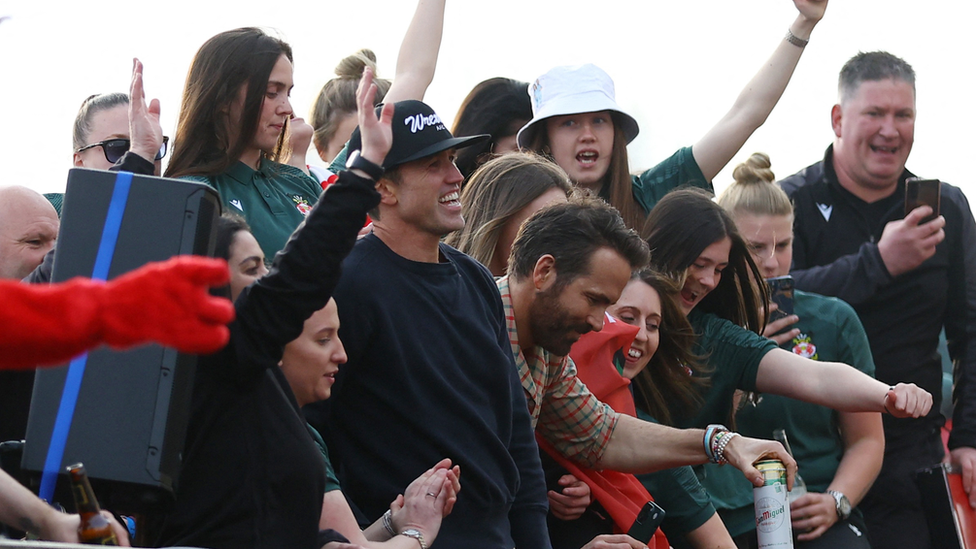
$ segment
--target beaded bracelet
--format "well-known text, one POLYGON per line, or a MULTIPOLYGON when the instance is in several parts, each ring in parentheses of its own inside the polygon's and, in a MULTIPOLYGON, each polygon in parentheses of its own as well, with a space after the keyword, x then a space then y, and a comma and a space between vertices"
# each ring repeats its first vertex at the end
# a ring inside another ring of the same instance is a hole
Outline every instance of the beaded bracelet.
POLYGON ((716 425, 716 431, 710 442, 710 448, 708 452, 709 461, 716 464, 720 463, 718 449, 722 441, 730 432, 728 429, 720 425, 716 425))
POLYGON ((715 453, 717 463, 724 464, 728 462, 724 455, 724 452, 729 442, 740 434, 726 430, 723 437, 718 441, 715 453))
POLYGON ((717 432, 712 442, 711 456, 711 462, 716 464, 720 463, 718 449, 722 441, 727 435, 731 431, 725 430, 717 432))

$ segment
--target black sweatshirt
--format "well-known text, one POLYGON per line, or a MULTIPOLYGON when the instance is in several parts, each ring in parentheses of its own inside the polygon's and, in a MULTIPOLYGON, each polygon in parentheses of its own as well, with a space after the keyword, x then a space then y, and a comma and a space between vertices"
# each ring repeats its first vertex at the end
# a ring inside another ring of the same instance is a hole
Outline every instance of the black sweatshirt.
POLYGON ((348 355, 348 363, 341 369, 330 400, 325 403, 332 414, 323 427, 344 493, 372 520, 380 516, 398 493, 422 472, 446 456, 461 466, 462 489, 452 514, 446 517, 434 545, 439 548, 543 549, 549 547, 545 518, 547 506, 544 482, 525 397, 513 359, 500 296, 489 272, 473 259, 444 244, 440 244, 441 263, 418 263, 397 255, 373 234, 361 240, 344 263, 344 273, 335 293, 341 321, 340 335, 348 355))
POLYGON ((877 246, 886 223, 904 218, 904 180, 914 175, 905 169, 892 196, 868 204, 841 187, 833 168, 831 146, 823 160, 779 182, 794 202, 795 216, 792 274, 798 289, 841 298, 854 306, 867 332, 876 366, 876 377, 885 383, 914 382, 934 395, 932 412, 924 419, 900 419, 884 416, 888 447, 917 442, 918 436, 931 435, 941 424, 942 368, 937 348, 940 329, 945 328, 950 355, 955 364, 954 418, 949 447, 976 446, 976 223, 965 195, 956 187, 942 183, 941 214, 946 218, 945 240, 937 246, 935 255, 913 270, 893 278, 886 269, 877 246))
POLYGON ((352 247, 367 211, 380 200, 372 181, 342 171, 337 183, 330 187, 276 258, 269 274, 246 289, 236 301, 237 318, 231 325, 231 343, 217 354, 200 358, 193 397, 193 408, 184 451, 184 464, 177 488, 176 509, 168 518, 161 537, 162 544, 222 548, 317 548, 318 525, 326 481, 319 451, 312 441, 291 390, 278 365, 285 344, 298 337, 308 316, 326 305, 339 278, 341 261, 352 247))

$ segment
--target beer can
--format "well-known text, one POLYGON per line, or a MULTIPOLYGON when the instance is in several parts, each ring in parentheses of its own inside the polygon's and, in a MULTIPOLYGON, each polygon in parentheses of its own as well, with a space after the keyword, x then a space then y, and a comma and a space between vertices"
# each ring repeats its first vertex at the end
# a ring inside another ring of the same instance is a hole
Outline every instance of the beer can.
POLYGON ((754 488, 754 502, 756 517, 756 529, 759 549, 789 549, 793 548, 792 530, 787 485, 786 469, 782 461, 776 460, 761 460, 754 465, 763 476, 764 486, 754 488))

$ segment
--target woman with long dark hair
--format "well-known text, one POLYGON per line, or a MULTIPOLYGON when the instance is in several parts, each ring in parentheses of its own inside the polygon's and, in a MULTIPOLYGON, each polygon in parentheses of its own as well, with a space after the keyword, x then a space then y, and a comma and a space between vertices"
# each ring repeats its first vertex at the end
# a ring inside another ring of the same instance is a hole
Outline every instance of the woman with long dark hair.
POLYGON ((273 257, 315 204, 321 191, 317 182, 300 169, 280 162, 286 154, 288 121, 294 115, 289 97, 293 84, 293 59, 291 47, 284 41, 257 28, 248 27, 223 32, 205 42, 193 59, 186 80, 171 160, 166 171, 166 177, 188 178, 206 183, 219 190, 224 209, 245 216, 266 257, 273 257))
MULTIPOLYGON (((283 40, 257 28, 247 27, 221 33, 206 41, 195 56, 187 76, 171 160, 165 175, 169 177, 184 177, 209 184, 219 191, 225 209, 244 216, 267 257, 273 257, 317 201, 322 190, 320 182, 308 174, 302 162, 298 167, 283 163, 289 156, 288 138, 290 121, 294 115, 289 97, 293 84, 293 59, 291 47, 283 40)), ((385 97, 388 102, 422 95, 431 79, 439 48, 445 0, 419 0, 417 10, 401 46, 396 79, 385 97)))
POLYGON ((768 299, 762 275, 752 258, 750 250, 729 214, 713 201, 710 193, 697 189, 683 189, 667 194, 649 214, 642 234, 651 248, 652 266, 682 284, 676 300, 696 332, 695 354, 705 357, 711 369, 710 386, 703 396, 705 401, 692 413, 682 413, 669 406, 675 426, 700 426, 732 419, 734 390, 778 394, 848 412, 886 412, 899 417, 917 417, 926 413, 931 405, 931 395, 913 384, 901 384, 889 387, 844 364, 829 362, 815 362, 778 348, 777 344, 760 336, 766 323, 765 304, 768 299))
POLYGON ((529 84, 508 78, 496 77, 481 82, 472 89, 462 103, 455 117, 452 134, 456 136, 466 136, 486 134, 491 135, 489 139, 477 145, 460 150, 455 164, 466 179, 480 166, 492 158, 518 150, 516 139, 517 131, 532 118, 531 104, 527 92, 529 84))
MULTIPOLYGON (((739 431, 753 436, 770 437, 777 428, 787 430, 808 491, 791 503, 794 532, 798 533, 798 547, 823 548, 867 548, 869 544, 866 536, 856 534, 866 528, 857 506, 877 476, 883 460, 885 441, 880 414, 839 412, 775 395, 767 395, 754 406, 743 406, 735 416, 739 431)), ((733 171, 734 182, 719 196, 718 203, 732 215, 763 277, 768 278, 788 276, 792 262, 793 207, 785 192, 776 185, 768 155, 756 153, 733 171)), ((792 296, 796 314, 770 323, 763 333, 789 352, 819 361, 830 360, 846 363, 868 374, 873 374, 874 366, 867 337, 855 311, 842 300, 795 290, 792 296)), ((752 502, 745 485, 718 468, 708 466, 704 483, 730 532, 743 542, 755 544, 756 532, 752 502)))

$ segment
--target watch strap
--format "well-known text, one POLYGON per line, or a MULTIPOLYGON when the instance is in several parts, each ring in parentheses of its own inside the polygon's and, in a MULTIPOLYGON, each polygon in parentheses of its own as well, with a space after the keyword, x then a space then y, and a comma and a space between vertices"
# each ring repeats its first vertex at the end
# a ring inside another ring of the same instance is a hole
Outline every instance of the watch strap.
POLYGON ((385 172, 383 167, 364 158, 361 154, 359 150, 358 150, 351 153, 346 164, 346 168, 349 170, 357 169, 365 173, 375 181, 377 181, 382 177, 385 172))
POLYGON ((423 534, 418 530, 413 528, 409 528, 400 532, 400 535, 410 537, 415 539, 419 542, 421 549, 429 549, 424 539, 423 534))
POLYGON ((835 501, 835 507, 839 520, 845 520, 850 516, 851 506, 848 498, 841 492, 834 490, 828 490, 825 492, 832 496, 835 501))

